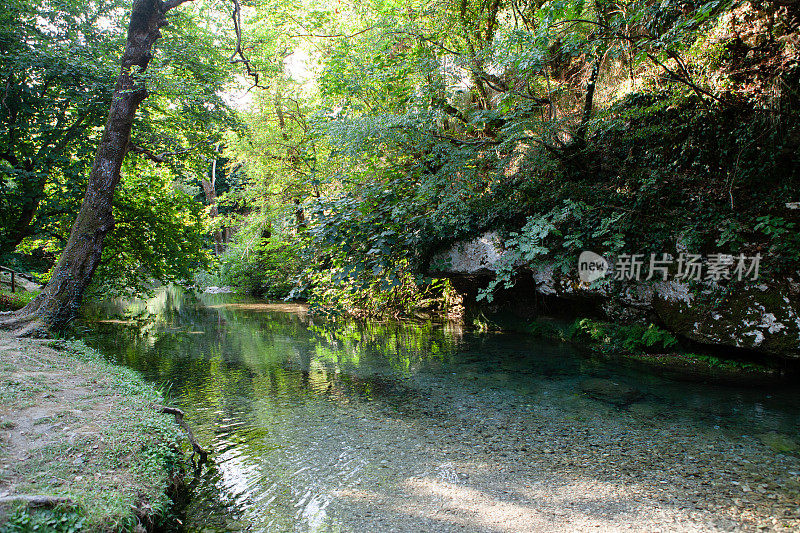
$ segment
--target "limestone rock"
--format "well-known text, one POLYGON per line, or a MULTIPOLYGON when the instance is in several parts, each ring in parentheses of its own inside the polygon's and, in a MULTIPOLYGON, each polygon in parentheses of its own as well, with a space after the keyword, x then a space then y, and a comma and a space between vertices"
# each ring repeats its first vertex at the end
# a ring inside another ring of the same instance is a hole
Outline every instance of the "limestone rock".
MULTIPOLYGON (((761 280, 725 285, 710 281, 697 282, 692 286, 681 280, 655 281, 616 281, 588 284, 577 279, 577 256, 575 273, 564 272, 555 261, 543 261, 534 266, 520 266, 519 276, 531 276, 535 290, 528 289, 526 294, 515 285, 513 299, 524 306, 526 301, 533 305, 538 294, 575 301, 589 301, 596 303, 609 320, 629 321, 638 317, 651 320, 655 317, 668 331, 700 343, 746 349, 788 359, 800 359, 800 283, 795 279, 765 281, 761 280)), ((496 272, 505 251, 498 232, 488 232, 476 238, 462 241, 435 253, 431 262, 430 274, 440 277, 463 278, 473 275, 484 276, 482 283, 496 272)))
POLYGON ((431 263, 431 271, 455 274, 474 274, 480 272, 496 272, 497 264, 503 253, 502 242, 496 232, 487 232, 477 238, 457 243, 448 249, 443 250, 433 256, 431 263))

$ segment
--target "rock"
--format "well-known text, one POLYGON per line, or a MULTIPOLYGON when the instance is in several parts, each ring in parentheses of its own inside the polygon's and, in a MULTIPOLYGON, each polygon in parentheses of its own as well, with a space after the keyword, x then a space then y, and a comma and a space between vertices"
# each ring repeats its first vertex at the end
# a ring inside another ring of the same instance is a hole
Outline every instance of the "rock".
POLYGON ((477 272, 493 272, 497 270, 499 260, 504 252, 501 240, 496 232, 487 232, 477 238, 457 243, 450 248, 433 255, 431 262, 431 270, 441 272, 460 274, 473 274, 477 272))
POLYGON ((634 388, 608 379, 598 378, 591 378, 580 382, 580 388, 583 393, 592 398, 619 406, 626 405, 638 399, 642 396, 641 392, 634 388))
POLYGON ((794 440, 784 435, 774 432, 770 432, 760 436, 761 442, 777 453, 791 453, 796 452, 800 448, 794 440))
MULTIPOLYGON (((671 279, 664 281, 635 280, 588 284, 578 280, 577 260, 575 256, 575 270, 564 272, 562 262, 546 259, 533 266, 519 265, 513 300, 515 307, 533 308, 542 294, 572 302, 589 302, 611 320, 656 319, 668 331, 700 343, 744 349, 788 359, 800 359, 800 281, 793 278, 736 281, 722 279, 715 281, 705 280, 693 282, 671 279)), ((429 272, 437 277, 447 277, 454 281, 481 277, 476 288, 465 282, 468 290, 457 287, 460 292, 475 293, 486 285, 501 265, 506 251, 498 233, 489 231, 478 237, 460 241, 433 254, 429 272)))
POLYGON ((641 418, 648 419, 648 420, 656 418, 661 414, 657 407, 649 403, 641 402, 637 402, 639 403, 634 403, 629 406, 629 412, 641 418))
POLYGON ((206 294, 229 294, 235 292, 229 287, 224 287, 210 286, 205 288, 202 292, 206 294))
MULTIPOLYGON (((657 293, 652 301, 652 308, 669 330, 701 343, 730 346, 790 358, 800 358, 800 317, 796 300, 788 287, 760 285, 749 285, 729 292, 721 303, 710 297, 673 298, 668 294, 657 293)), ((705 290, 709 296, 715 293, 709 288, 705 290)))

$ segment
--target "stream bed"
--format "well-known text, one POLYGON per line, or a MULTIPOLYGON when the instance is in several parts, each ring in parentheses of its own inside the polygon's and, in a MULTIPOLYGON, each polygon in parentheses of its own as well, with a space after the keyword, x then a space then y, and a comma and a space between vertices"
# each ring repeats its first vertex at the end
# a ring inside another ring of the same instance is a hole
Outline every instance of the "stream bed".
POLYGON ((583 357, 570 346, 512 333, 472 333, 454 325, 328 320, 308 316, 304 307, 292 304, 269 304, 233 295, 206 295, 170 288, 145 301, 111 301, 92 313, 90 343, 117 362, 134 369, 166 390, 173 403, 183 409, 199 441, 212 451, 212 464, 197 477, 183 523, 188 531, 349 532, 704 531, 800 531, 800 458, 792 446, 800 441, 800 393, 796 387, 749 388, 665 380, 652 373, 622 368, 583 357), (625 397, 592 394, 588 385, 610 383, 626 392, 625 397))

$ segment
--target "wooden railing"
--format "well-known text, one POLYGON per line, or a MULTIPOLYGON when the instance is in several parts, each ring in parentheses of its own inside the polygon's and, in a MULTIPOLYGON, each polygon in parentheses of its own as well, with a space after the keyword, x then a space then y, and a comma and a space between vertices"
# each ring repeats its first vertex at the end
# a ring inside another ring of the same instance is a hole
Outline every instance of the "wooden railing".
POLYGON ((0 272, 6 272, 10 273, 11 279, 11 292, 14 293, 16 288, 16 277, 18 276, 29 281, 33 281, 30 275, 25 274, 14 270, 8 267, 0 265, 0 272))

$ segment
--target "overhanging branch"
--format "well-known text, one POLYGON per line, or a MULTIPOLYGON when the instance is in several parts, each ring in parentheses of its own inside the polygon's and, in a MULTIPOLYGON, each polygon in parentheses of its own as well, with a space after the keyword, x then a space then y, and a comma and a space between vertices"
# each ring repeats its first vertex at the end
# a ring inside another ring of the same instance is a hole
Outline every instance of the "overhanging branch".
POLYGON ((209 138, 202 140, 187 148, 180 148, 174 151, 157 154, 143 146, 137 145, 132 142, 129 144, 128 151, 141 155, 150 160, 156 163, 163 163, 167 162, 168 158, 188 153, 192 151, 199 146, 203 144, 208 144, 212 142, 212 138, 210 136, 209 138))
POLYGON ((234 7, 232 18, 234 25, 234 29, 236 37, 236 44, 234 52, 229 60, 233 64, 243 63, 248 76, 254 79, 251 89, 255 87, 266 89, 269 87, 259 84, 259 74, 245 54, 242 47, 241 22, 241 8, 239 0, 232 0, 234 7))

